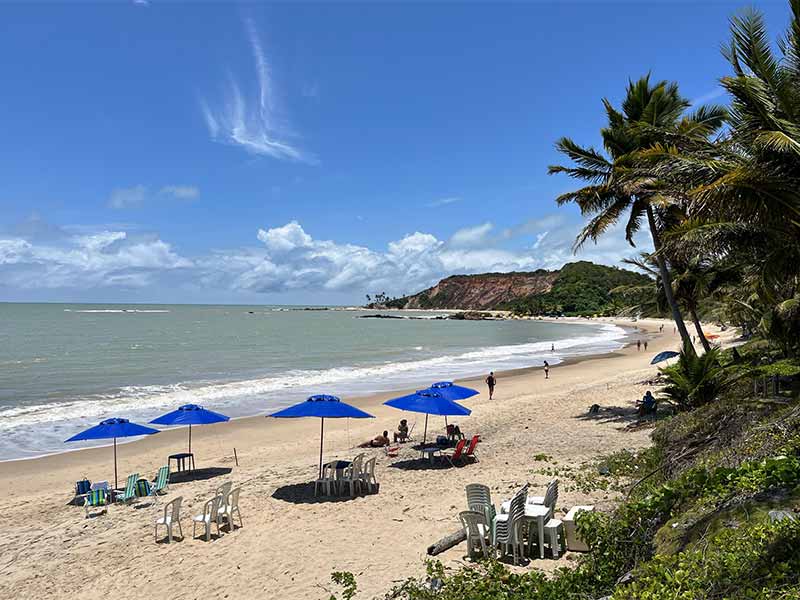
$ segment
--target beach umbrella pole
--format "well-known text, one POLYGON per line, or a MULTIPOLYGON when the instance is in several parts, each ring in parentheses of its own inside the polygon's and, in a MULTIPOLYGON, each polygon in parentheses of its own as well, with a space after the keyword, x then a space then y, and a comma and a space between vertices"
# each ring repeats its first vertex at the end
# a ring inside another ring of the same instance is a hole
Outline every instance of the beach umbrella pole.
POLYGON ((425 420, 425 425, 423 439, 423 445, 425 445, 426 441, 427 430, 428 420, 428 413, 426 413, 425 420))
POLYGON ((319 468, 319 478, 322 479, 322 464, 323 450, 324 428, 324 417, 321 418, 320 442, 319 468))
POLYGON ((118 480, 117 469, 117 456, 116 437, 114 437, 113 440, 114 462, 115 479, 114 490, 118 489, 118 483, 117 478, 118 480))
POLYGON ((189 424, 188 443, 188 451, 190 455, 191 453, 191 438, 192 426, 193 425, 189 424))

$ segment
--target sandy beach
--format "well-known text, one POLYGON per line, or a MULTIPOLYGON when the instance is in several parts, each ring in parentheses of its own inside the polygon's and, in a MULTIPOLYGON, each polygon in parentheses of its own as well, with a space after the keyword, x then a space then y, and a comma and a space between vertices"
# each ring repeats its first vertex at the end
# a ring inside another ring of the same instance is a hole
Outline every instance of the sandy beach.
MULTIPOLYGON (((458 528, 457 513, 465 508, 464 485, 475 481, 490 485, 495 503, 508 498, 518 486, 529 480, 533 489, 542 488, 549 478, 533 472, 547 465, 535 462, 534 455, 544 453, 557 459, 559 466, 578 465, 616 450, 647 446, 650 429, 625 430, 628 420, 586 414, 591 404, 632 409, 658 371, 648 363, 656 352, 679 346, 670 321, 616 321, 640 329, 638 336, 649 341, 648 352, 637 351, 635 343, 618 352, 557 365, 546 381, 540 368, 499 375, 495 399, 489 402, 482 377, 461 382, 481 390, 481 395, 462 402, 474 412, 456 421, 467 435, 481 434, 477 462, 457 468, 426 468, 408 443, 396 458, 388 458, 382 450, 365 450, 367 456, 376 455, 379 493, 345 500, 314 500, 306 484, 315 477, 318 455, 319 421, 315 419, 277 420, 255 417, 193 429, 193 446, 198 468, 231 472, 210 478, 173 484, 156 507, 143 500, 135 507, 113 505, 106 515, 85 519, 83 508, 69 505, 76 479, 113 479, 112 448, 95 448, 29 460, 0 463, 0 483, 6 491, 0 500, 0 598, 36 599, 118 595, 129 597, 154 594, 171 598, 327 598, 331 571, 350 571, 357 576, 360 599, 380 596, 400 579, 424 574, 425 547, 458 528), (191 537, 191 520, 219 484, 228 479, 243 488, 240 502, 244 526, 209 542, 191 537), (182 524, 185 539, 168 544, 154 542, 153 524, 167 500, 183 496, 182 524)), ((380 404, 397 393, 358 398, 351 402, 375 415, 377 419, 326 421, 325 459, 350 458, 358 452, 355 446, 384 430, 394 431, 400 418, 408 418, 418 441, 422 435, 424 415, 404 414, 380 404)), ((152 478, 169 454, 186 449, 186 430, 178 429, 118 447, 120 481, 131 471, 152 478)), ((576 504, 596 504, 600 509, 613 507, 614 493, 600 492, 594 495, 562 491, 558 504, 559 512, 576 504)), ((439 556, 447 565, 464 559, 464 543, 439 556)), ((443 433, 443 419, 430 417, 428 438, 443 433)), ((563 560, 533 561, 528 567, 550 568, 570 564, 563 560)))

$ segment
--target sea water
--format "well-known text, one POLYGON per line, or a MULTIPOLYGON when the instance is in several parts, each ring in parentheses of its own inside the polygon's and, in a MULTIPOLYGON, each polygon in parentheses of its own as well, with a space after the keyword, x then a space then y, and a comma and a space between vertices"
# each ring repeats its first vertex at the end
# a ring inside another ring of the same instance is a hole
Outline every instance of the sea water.
POLYGON ((196 403, 234 417, 264 414, 294 403, 313 393, 336 394, 344 399, 381 391, 428 385, 434 381, 459 378, 506 369, 555 364, 570 356, 608 352, 620 348, 626 331, 611 324, 562 322, 442 320, 436 312, 385 311, 381 314, 407 317, 400 319, 361 318, 376 311, 265 306, 7 304, 0 304, 0 460, 31 457, 83 446, 63 443, 66 438, 112 415, 143 423, 184 403, 196 403))

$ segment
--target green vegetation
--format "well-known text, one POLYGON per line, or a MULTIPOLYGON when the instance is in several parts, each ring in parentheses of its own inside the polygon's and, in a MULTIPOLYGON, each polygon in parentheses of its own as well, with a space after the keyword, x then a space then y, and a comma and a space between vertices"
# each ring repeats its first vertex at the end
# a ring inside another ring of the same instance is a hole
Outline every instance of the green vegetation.
POLYGON ((700 107, 690 111, 675 82, 651 82, 649 76, 630 82, 620 108, 603 101, 607 124, 600 132, 603 150, 581 146, 565 137, 556 144, 571 164, 549 168, 584 182, 584 186, 557 199, 559 203, 576 203, 588 220, 575 245, 595 240, 616 223, 624 223, 629 241, 640 228, 647 228, 656 251, 633 262, 652 277, 641 281, 610 281, 610 274, 578 262, 549 293, 512 306, 527 313, 601 311, 617 302, 639 311, 668 307, 685 343, 679 361, 661 372, 665 384, 658 394, 681 410, 656 422, 651 450, 615 455, 577 470, 547 465, 541 472, 560 475, 576 490, 623 490, 625 497, 612 513, 582 513, 578 519, 579 534, 593 550, 547 576, 535 570, 516 574, 494 560, 448 571, 439 563, 429 563, 427 579, 406 581, 388 593, 387 598, 411 600, 495 600, 519 598, 543 600, 800 599, 800 397, 800 102, 800 0, 790 0, 792 19, 786 32, 773 46, 760 13, 750 9, 731 19, 730 43, 722 50, 732 72, 721 79, 731 107, 700 107), (703 334, 699 314, 738 327, 749 341, 739 347, 718 352, 703 334), (692 323, 705 352, 698 357, 682 315, 692 323))
POLYGON ((719 360, 719 349, 713 348, 699 355, 689 349, 690 344, 685 344, 677 362, 673 365, 662 369, 662 373, 666 376, 667 384, 661 391, 662 395, 681 409, 685 410, 698 407, 714 400, 728 387, 733 383, 733 378, 727 375, 719 360))
POLYGON ((611 291, 622 286, 647 286, 653 282, 650 278, 642 274, 618 268, 599 265, 584 261, 566 264, 560 271, 553 284, 551 291, 547 293, 534 295, 519 299, 497 307, 521 315, 552 315, 585 316, 615 314, 619 312, 622 306, 611 291))

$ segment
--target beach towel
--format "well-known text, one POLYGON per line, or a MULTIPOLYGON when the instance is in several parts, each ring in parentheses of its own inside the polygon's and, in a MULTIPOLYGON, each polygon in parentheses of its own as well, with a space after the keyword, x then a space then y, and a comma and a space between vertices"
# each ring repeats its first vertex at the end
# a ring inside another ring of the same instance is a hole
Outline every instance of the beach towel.
POLYGON ((145 479, 139 479, 136 484, 136 497, 145 497, 150 495, 150 482, 145 479))

